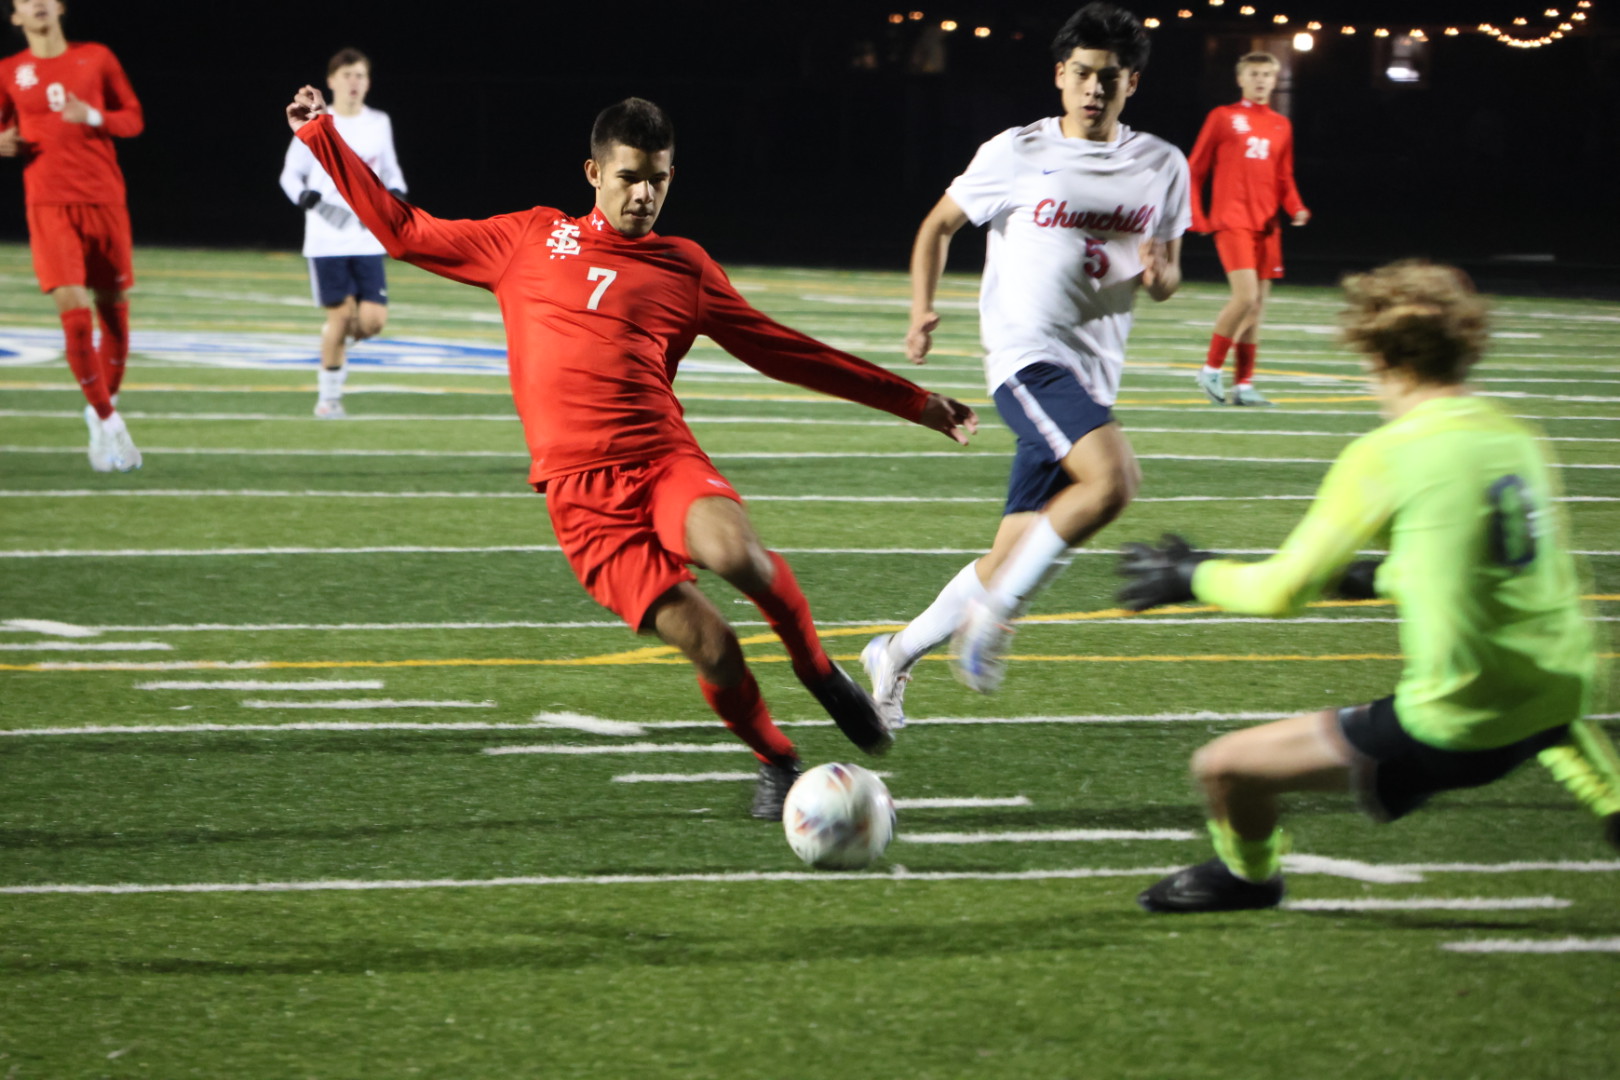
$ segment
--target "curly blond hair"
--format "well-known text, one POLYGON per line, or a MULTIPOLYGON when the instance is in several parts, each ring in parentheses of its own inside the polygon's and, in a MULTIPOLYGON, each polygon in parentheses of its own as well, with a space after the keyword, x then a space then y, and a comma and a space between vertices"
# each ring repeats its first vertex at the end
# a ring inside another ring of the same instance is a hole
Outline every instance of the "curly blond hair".
POLYGON ((1344 341, 1356 350, 1379 357, 1390 368, 1404 369, 1421 381, 1453 384, 1465 381, 1472 366, 1478 362, 1488 339, 1488 308, 1465 273, 1454 267, 1416 259, 1395 262, 1366 273, 1350 275, 1341 281, 1348 304, 1342 315, 1344 341))

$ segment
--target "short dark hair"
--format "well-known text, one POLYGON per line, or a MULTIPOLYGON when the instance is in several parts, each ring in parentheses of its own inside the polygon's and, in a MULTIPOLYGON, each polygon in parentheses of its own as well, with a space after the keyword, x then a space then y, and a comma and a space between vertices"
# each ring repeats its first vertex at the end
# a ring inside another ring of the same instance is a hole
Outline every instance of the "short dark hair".
POLYGON ((1111 3, 1093 2, 1077 10, 1060 29, 1052 44, 1053 55, 1058 63, 1065 63, 1077 48, 1106 50, 1114 54, 1122 67, 1138 73, 1144 69, 1149 56, 1150 40, 1147 32, 1134 14, 1111 3))
POLYGON ((674 127, 667 114, 653 102, 637 97, 630 97, 602 110, 595 119, 591 134, 591 156, 598 161, 605 159, 615 144, 621 144, 650 153, 671 149, 674 143, 674 127))
POLYGON ((328 63, 327 74, 329 78, 339 69, 356 63, 362 63, 366 65, 368 76, 371 72, 372 68, 371 62, 367 56, 357 49, 351 47, 342 49, 332 56, 328 63))

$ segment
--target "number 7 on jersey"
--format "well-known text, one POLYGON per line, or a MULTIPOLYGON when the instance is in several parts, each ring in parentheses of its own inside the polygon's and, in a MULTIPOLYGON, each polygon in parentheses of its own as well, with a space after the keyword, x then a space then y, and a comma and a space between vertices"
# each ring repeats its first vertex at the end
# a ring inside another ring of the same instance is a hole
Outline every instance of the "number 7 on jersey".
POLYGON ((617 272, 611 269, 594 267, 588 269, 587 281, 601 281, 592 293, 587 304, 588 310, 597 310, 600 302, 607 289, 616 278, 617 272))

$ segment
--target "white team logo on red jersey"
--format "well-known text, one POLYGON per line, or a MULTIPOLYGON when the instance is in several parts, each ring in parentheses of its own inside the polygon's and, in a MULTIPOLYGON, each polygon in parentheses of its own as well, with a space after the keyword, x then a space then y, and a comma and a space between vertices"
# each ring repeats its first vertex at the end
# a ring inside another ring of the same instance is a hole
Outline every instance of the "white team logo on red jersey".
POLYGON ((39 84, 39 80, 35 67, 32 63, 26 63, 18 66, 15 73, 15 82, 19 88, 29 89, 39 84))
POLYGON ((1234 113, 1232 117, 1232 122, 1233 130, 1238 133, 1246 133, 1251 130, 1251 126, 1246 116, 1240 113, 1234 113))
POLYGON ((546 245, 553 249, 552 259, 578 254, 581 250, 579 242, 580 229, 578 225, 567 219, 558 219, 546 245))

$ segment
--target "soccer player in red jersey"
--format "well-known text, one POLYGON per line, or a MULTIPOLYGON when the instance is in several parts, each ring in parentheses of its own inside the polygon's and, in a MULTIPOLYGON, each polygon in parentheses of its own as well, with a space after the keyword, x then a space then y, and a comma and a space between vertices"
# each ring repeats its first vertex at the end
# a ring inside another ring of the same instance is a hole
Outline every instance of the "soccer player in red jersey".
POLYGON ((1300 198, 1293 176, 1293 138, 1290 120, 1269 107, 1281 67, 1269 53, 1257 52, 1246 54, 1237 64, 1237 81, 1242 93, 1241 101, 1211 110, 1189 158, 1194 232, 1213 234, 1232 295, 1217 316, 1205 366, 1198 372, 1197 383, 1216 404, 1225 404, 1221 372, 1229 351, 1236 345, 1237 363, 1231 403, 1240 406, 1264 406, 1272 404, 1252 386, 1260 328, 1272 281, 1284 276, 1278 210, 1285 212, 1294 226, 1303 226, 1312 216, 1300 198), (1203 187, 1213 173, 1213 190, 1207 214, 1204 209, 1203 187))
POLYGON ((141 456, 114 406, 129 348, 127 291, 132 284, 131 235, 123 180, 111 139, 138 135, 144 127, 142 109, 115 55, 101 44, 67 41, 61 28, 61 0, 13 0, 11 22, 23 30, 29 48, 0 61, 0 156, 24 159, 24 184, 33 263, 41 289, 54 298, 64 328, 66 358, 88 401, 84 416, 90 432, 90 462, 97 471, 129 471, 141 467, 141 456), (99 343, 93 342, 92 300, 102 328, 99 343))
POLYGON ((801 768, 794 745, 772 722, 731 626, 694 583, 693 565, 711 569, 754 602, 787 648, 795 673, 857 746, 874 754, 893 742, 870 698, 822 649, 806 602, 785 559, 763 547, 734 488, 714 467, 685 423, 672 383, 678 364, 700 333, 768 376, 888 411, 964 442, 978 421, 969 407, 778 324, 749 305, 697 243, 652 232, 673 176, 673 127, 657 105, 632 97, 603 111, 596 119, 584 175, 595 190, 595 206, 582 217, 544 206, 482 220, 440 220, 392 195, 338 135, 318 90, 305 86, 286 110, 289 124, 334 182, 341 196, 394 257, 497 294, 506 326, 511 384, 532 459, 529 481, 545 493, 554 530, 574 572, 589 593, 639 632, 652 632, 690 658, 709 706, 754 752, 761 764, 752 814, 779 820, 783 798, 801 768))

